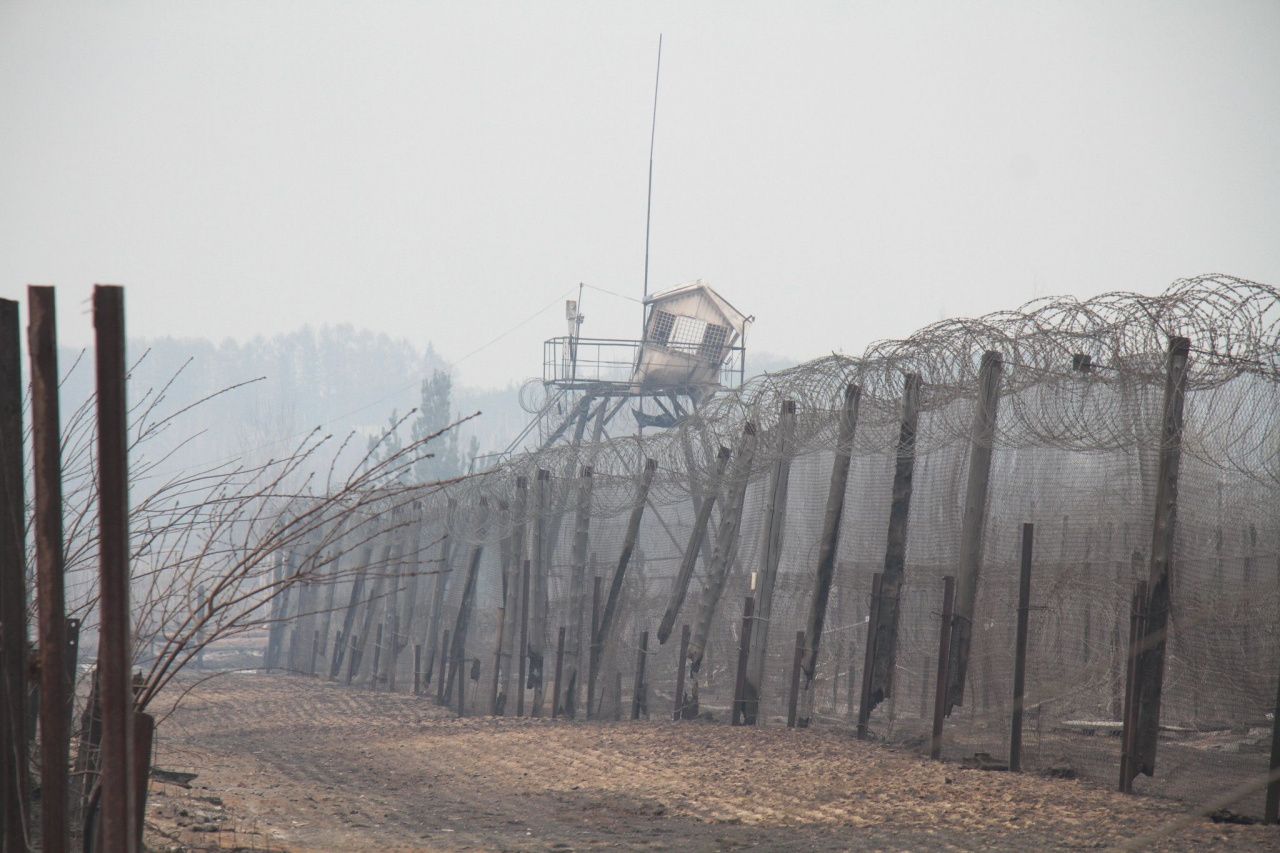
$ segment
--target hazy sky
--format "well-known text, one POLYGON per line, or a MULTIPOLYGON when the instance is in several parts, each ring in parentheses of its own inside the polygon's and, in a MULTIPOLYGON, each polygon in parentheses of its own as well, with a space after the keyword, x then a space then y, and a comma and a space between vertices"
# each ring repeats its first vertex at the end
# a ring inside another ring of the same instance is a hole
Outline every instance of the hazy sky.
MULTIPOLYGON (((665 34, 654 187, 651 283, 655 290, 703 277, 756 319, 747 347, 800 357, 861 350, 871 339, 903 335, 942 316, 1010 308, 1036 295, 1129 289, 1155 293, 1176 277, 1219 271, 1280 285, 1280 2, 541 4, 257 2, 56 3, 0 2, 0 295, 18 298, 27 282, 59 284, 64 340, 88 340, 87 296, 94 281, 127 284, 130 333, 245 337, 310 324, 346 322, 435 344, 469 384, 498 385, 539 372, 542 339, 563 332, 562 297, 579 282, 640 296, 649 126, 657 35, 665 34), (544 307, 549 309, 492 346, 467 355, 544 307)), ((584 334, 618 338, 638 333, 639 305, 588 290, 584 334)))

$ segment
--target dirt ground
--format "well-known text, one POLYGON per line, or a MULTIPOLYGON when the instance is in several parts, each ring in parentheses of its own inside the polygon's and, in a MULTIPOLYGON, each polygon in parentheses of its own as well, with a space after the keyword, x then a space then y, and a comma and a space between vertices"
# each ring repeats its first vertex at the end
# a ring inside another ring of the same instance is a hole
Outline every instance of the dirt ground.
MULTIPOLYGON (((160 727, 156 767, 199 774, 190 787, 154 782, 148 808, 148 843, 155 849, 279 850, 448 849, 572 850, 589 848, 888 850, 1098 848, 1138 840, 1171 825, 1184 811, 1168 801, 1124 796, 1078 781, 966 769, 853 739, 838 729, 733 728, 721 723, 590 723, 482 718, 457 720, 427 699, 354 690, 301 677, 244 674, 219 677, 198 687, 160 727)), ((1220 825, 1201 818, 1160 843, 1161 849, 1280 849, 1280 827, 1220 825)))

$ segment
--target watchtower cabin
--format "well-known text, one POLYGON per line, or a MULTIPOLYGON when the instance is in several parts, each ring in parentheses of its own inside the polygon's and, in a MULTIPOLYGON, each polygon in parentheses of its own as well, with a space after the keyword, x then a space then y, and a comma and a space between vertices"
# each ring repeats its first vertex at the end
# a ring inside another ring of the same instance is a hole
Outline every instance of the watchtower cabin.
MULTIPOLYGON (((561 441, 577 444, 585 435, 605 437, 673 426, 722 388, 737 389, 743 382, 746 330, 753 318, 743 314, 710 286, 700 280, 651 295, 644 300, 645 316, 642 335, 639 339, 582 337, 579 303, 571 300, 565 305, 569 334, 545 340, 539 404, 529 407, 535 418, 507 449, 507 454, 527 445, 536 432, 538 447, 547 447, 561 441)), ((533 396, 526 385, 525 400, 533 396)))

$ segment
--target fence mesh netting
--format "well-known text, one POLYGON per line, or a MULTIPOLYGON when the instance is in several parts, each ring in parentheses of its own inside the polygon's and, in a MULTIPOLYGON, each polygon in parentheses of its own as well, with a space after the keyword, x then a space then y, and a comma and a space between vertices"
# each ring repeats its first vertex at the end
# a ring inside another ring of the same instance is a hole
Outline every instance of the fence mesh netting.
MULTIPOLYGON (((671 718, 683 624, 703 653, 686 683, 702 715, 727 722, 733 701, 746 596, 755 596, 754 642, 763 653, 757 708, 761 725, 785 721, 796 639, 809 619, 845 388, 861 387, 832 583, 806 712, 814 725, 851 726, 858 712, 873 574, 884 570, 907 374, 919 375, 921 388, 896 647, 889 697, 869 715, 871 737, 927 750, 937 668, 943 578, 958 571, 980 363, 985 352, 997 352, 1003 364, 963 701, 946 720, 942 752, 949 757, 1008 756, 1022 525, 1034 523, 1023 766, 1116 784, 1134 583, 1149 575, 1162 441, 1169 338, 1184 335, 1191 342, 1176 497, 1176 532, 1170 564, 1171 600, 1156 774, 1135 789, 1195 800, 1265 774, 1280 657, 1280 433, 1280 293, 1227 275, 1178 281, 1159 297, 1115 293, 1084 301, 1052 298, 979 319, 942 321, 904 340, 878 343, 857 358, 833 356, 751 380, 739 391, 717 395, 673 429, 637 437, 561 445, 514 458, 485 473, 417 494, 388 517, 387 532, 343 553, 347 568, 362 561, 375 569, 327 584, 321 574, 281 603, 276 664, 396 690, 413 690, 416 663, 421 690, 438 691, 441 661, 453 661, 466 713, 490 713, 497 665, 499 711, 585 712, 595 578, 605 610, 649 458, 657 465, 596 669, 592 712, 606 718, 630 715, 643 632, 647 711, 671 718), (664 644, 656 637, 703 501, 715 500, 674 630, 664 644), (757 429, 736 534, 731 523, 745 426, 757 429), (545 696, 518 691, 522 623, 526 625, 525 684, 541 682, 545 696), (565 633, 560 695, 552 697, 560 629, 565 633), (520 618, 524 560, 530 563, 527 619, 520 618), (776 542, 776 578, 768 578, 768 542, 776 542), (735 452, 720 475, 717 465, 721 445, 735 452), (795 404, 794 424, 781 426, 785 401, 795 404), (718 553, 726 556, 723 582, 714 576, 718 553), (588 495, 582 467, 592 468, 588 495)), ((1263 809, 1260 792, 1233 807, 1252 814, 1263 809)))

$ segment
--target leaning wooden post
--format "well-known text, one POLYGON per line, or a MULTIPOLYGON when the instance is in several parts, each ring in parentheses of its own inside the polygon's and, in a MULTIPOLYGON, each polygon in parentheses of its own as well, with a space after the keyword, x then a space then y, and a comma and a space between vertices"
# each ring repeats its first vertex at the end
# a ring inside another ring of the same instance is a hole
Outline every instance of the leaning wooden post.
POLYGON ((1139 652, 1135 690, 1136 720, 1133 770, 1150 776, 1154 773, 1157 747, 1169 612, 1171 604, 1171 576, 1175 537, 1178 486, 1183 430, 1183 412, 1187 380, 1190 340, 1184 337, 1172 337, 1169 342, 1163 405, 1164 414, 1158 469, 1145 624, 1139 652))
POLYGON ((445 692, 447 701, 455 679, 459 692, 459 717, 465 709, 461 699, 465 694, 465 680, 466 644, 473 610, 479 571, 488 525, 488 505, 486 497, 480 496, 478 504, 476 530, 476 540, 471 552, 455 625, 452 635, 452 667, 444 674, 448 681, 445 692))
POLYGON ((962 521, 958 576, 956 580, 955 607, 949 653, 949 685, 944 712, 949 715, 953 707, 963 704, 964 692, 981 567, 988 492, 998 408, 1000 383, 1003 366, 1002 357, 998 351, 987 351, 982 356, 978 379, 978 390, 971 433, 966 493, 962 521))
POLYGON ((797 725, 797 708, 800 690, 800 680, 803 657, 805 650, 805 633, 797 630, 789 693, 787 726, 794 729, 797 725))
POLYGON ((731 455, 729 448, 721 446, 718 452, 715 466, 705 497, 701 500, 684 554, 672 588, 670 600, 659 626, 657 637, 660 644, 665 644, 673 629, 686 596, 705 537, 706 530, 715 502, 720 490, 720 482, 731 455))
POLYGON ((543 673, 546 643, 548 638, 549 583, 547 517, 550 510, 550 483, 551 471, 539 468, 535 485, 532 554, 532 575, 531 588, 532 606, 527 654, 528 658, 528 686, 533 688, 531 716, 541 718, 544 698, 544 680, 543 673))
POLYGON ((32 418, 33 474, 35 496, 34 533, 37 566, 40 669, 40 708, 42 850, 62 852, 69 848, 68 794, 69 722, 65 656, 67 641, 64 583, 62 481, 58 388, 59 384, 54 288, 31 286, 28 291, 32 418))
MULTIPOLYGON (((500 700, 499 704, 501 712, 504 716, 513 712, 515 705, 513 698, 513 679, 515 671, 519 666, 516 656, 524 656, 523 648, 517 648, 519 632, 516 626, 518 621, 524 619, 521 608, 521 585, 524 571, 528 488, 526 478, 520 475, 515 482, 516 493, 511 516, 510 561, 512 568, 510 582, 505 585, 504 621, 509 625, 503 632, 500 700)), ((516 689, 523 691, 523 680, 516 689)))
POLYGON ((686 699, 685 694, 685 666, 691 631, 689 624, 683 624, 681 634, 681 643, 677 663, 676 684, 674 694, 674 701, 673 720, 678 721, 683 718, 686 699))
POLYGON ((590 515, 593 486, 593 466, 583 466, 577 485, 574 532, 571 560, 570 597, 569 664, 566 689, 562 695, 564 714, 572 720, 576 715, 581 673, 585 659, 584 653, 584 607, 586 592, 586 568, 588 555, 590 515))
POLYGON ((439 677, 437 681, 437 690, 436 705, 446 705, 448 701, 446 690, 447 690, 451 646, 449 629, 445 629, 440 646, 439 677))
POLYGON ((611 629, 619 607, 626 573, 637 541, 640 527, 649 492, 656 473, 657 464, 655 459, 646 459, 617 566, 614 573, 604 608, 595 634, 592 651, 592 669, 594 673, 598 667, 607 642, 611 634, 611 629))
POLYGON ((648 631, 644 631, 641 635, 638 649, 633 690, 633 697, 631 719, 636 720, 640 719, 642 715, 647 718, 648 714, 646 695, 647 685, 645 678, 645 673, 648 650, 648 631))
POLYGON ((872 575, 872 586, 869 604, 866 638, 856 732, 857 739, 863 740, 869 736, 869 721, 873 705, 871 699, 873 663, 876 657, 877 629, 882 598, 883 574, 877 572, 872 575))
POLYGON ((773 596, 783 546, 790 470, 794 451, 793 443, 796 409, 794 401, 786 400, 782 404, 777 429, 777 440, 763 527, 761 550, 762 557, 756 589, 756 609, 758 625, 753 630, 745 689, 747 690, 746 705, 752 711, 746 718, 748 724, 756 724, 763 688, 773 596))
POLYGON ((876 622, 876 633, 868 699, 870 710, 893 695, 902 586, 905 579, 905 557, 915 461, 915 445, 922 381, 917 373, 905 376, 900 428, 897 450, 888 533, 876 622))
POLYGON ((519 641, 518 676, 516 688, 516 716, 521 718, 524 714, 526 683, 525 679, 526 673, 528 635, 528 605, 530 581, 530 561, 525 559, 522 566, 521 581, 521 592, 519 612, 520 627, 519 634, 519 641))
POLYGON ((494 656, 494 667, 490 703, 490 715, 499 716, 503 708, 505 698, 500 692, 500 686, 502 671, 504 667, 503 656, 504 635, 506 628, 506 615, 505 606, 497 609, 497 633, 494 656))
POLYGON ((1272 741, 1269 761, 1270 779, 1266 792, 1264 819, 1267 824, 1280 822, 1280 679, 1277 680, 1277 695, 1273 715, 1273 722, 1272 741))
MULTIPOLYGON (((424 680, 425 685, 430 685, 433 677, 433 669, 438 652, 437 642, 444 613, 445 600, 452 568, 451 561, 454 553, 452 535, 456 523, 457 505, 457 498, 448 498, 441 548, 440 565, 436 578, 428 627, 427 642, 427 669, 424 680)), ((445 678, 443 670, 437 683, 445 678)), ((441 659, 446 655, 440 654, 441 659)))
POLYGON ((28 767, 28 735, 25 709, 27 660, 27 594, 25 572, 25 495, 20 327, 18 302, 0 298, 0 755, 13 758, 0 763, 0 850, 26 850, 28 834, 27 812, 30 805, 28 767))
POLYGON ((135 783, 133 769, 133 701, 131 681, 130 578, 128 522, 128 446, 125 348, 124 293, 122 287, 97 285, 94 290, 93 303, 96 346, 96 386, 98 438, 100 613, 99 674, 102 715, 100 824, 104 851, 130 851, 137 849, 140 833, 134 819, 135 783))
POLYGON ((558 629, 558 634, 555 666, 551 715, 553 719, 559 716, 564 654, 566 628, 562 625, 558 629))
POLYGON ((1013 685, 1013 704, 1011 726, 1009 769, 1014 772, 1021 770, 1022 732, 1026 660, 1034 525, 1026 522, 1022 528, 1021 555, 1013 685))
POLYGON ((348 601, 339 635, 341 642, 337 643, 330 665, 330 680, 336 680, 340 673, 349 646, 353 647, 348 638, 352 637, 357 610, 361 602, 367 574, 372 560, 373 546, 370 544, 363 547, 359 559, 359 567, 353 579, 348 601))
POLYGON ((814 703, 814 683, 820 643, 825 623, 825 617, 835 573, 836 560, 851 458, 852 446, 859 408, 861 389, 858 385, 850 383, 845 388, 843 405, 838 420, 837 436, 815 575, 814 590, 804 634, 808 641, 809 648, 805 649, 801 665, 803 676, 798 716, 789 712, 789 725, 808 726, 813 713, 814 703))
POLYGON ((687 656, 691 677, 698 673, 711 632, 714 615, 727 584, 729 572, 735 561, 746 492, 748 488, 757 439, 756 425, 748 421, 743 425, 743 432, 726 488, 727 494, 722 510, 714 547, 687 656))
POLYGON ((942 746, 943 722, 946 715, 949 678, 950 647, 954 609, 955 582, 953 577, 947 575, 944 579, 944 591, 940 625, 938 658, 930 751, 930 757, 935 760, 940 759, 942 746))
POLYGON ((1135 775, 1133 755, 1133 745, 1135 733, 1135 686, 1137 675, 1137 663, 1142 635, 1146 597, 1146 581, 1139 580, 1135 584, 1131 601, 1129 635, 1126 664, 1125 690, 1123 702, 1119 792, 1132 793, 1132 781, 1135 775))
POLYGON ((413 649, 413 694, 415 697, 420 695, 421 687, 421 666, 422 644, 414 644, 413 649))
POLYGON ((741 725, 746 721, 749 725, 754 719, 754 713, 747 715, 748 694, 747 687, 747 673, 753 625, 754 601, 753 596, 747 596, 744 603, 742 622, 731 719, 731 725, 741 725))
POLYGON ((593 593, 591 617, 591 639, 588 666, 588 678, 585 713, 588 719, 592 719, 595 709, 593 703, 600 659, 600 652, 597 648, 595 639, 598 631, 602 596, 602 580, 601 576, 594 576, 593 581, 593 593))

